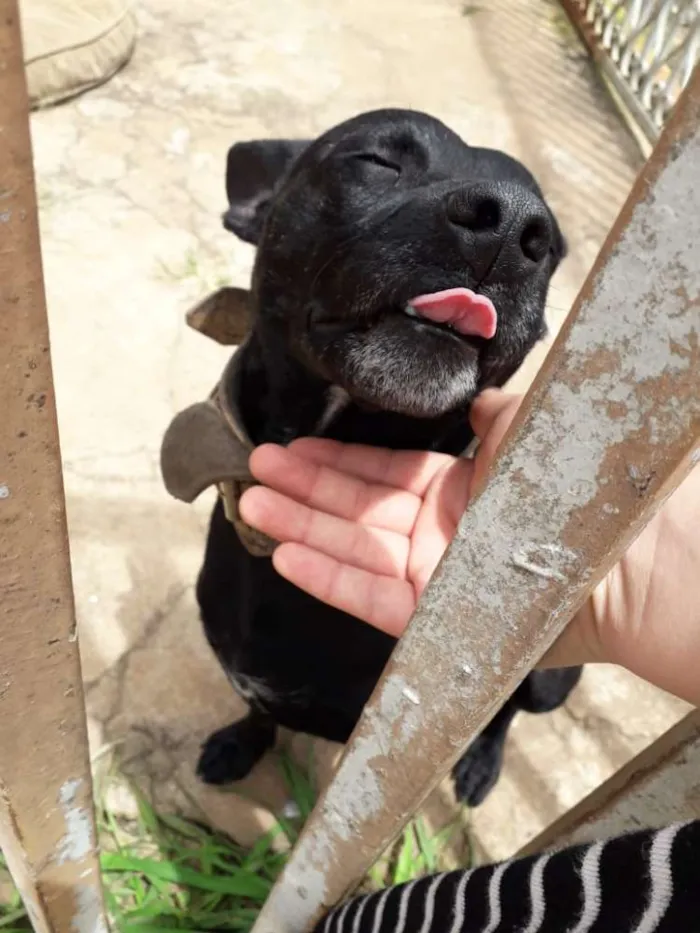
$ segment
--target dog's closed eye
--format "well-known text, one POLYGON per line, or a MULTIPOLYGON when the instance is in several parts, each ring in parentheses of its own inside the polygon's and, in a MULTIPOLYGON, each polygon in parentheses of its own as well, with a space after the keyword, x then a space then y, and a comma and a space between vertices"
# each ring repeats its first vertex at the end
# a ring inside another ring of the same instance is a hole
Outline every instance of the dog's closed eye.
POLYGON ((376 153, 366 152, 352 154, 351 158, 366 165, 379 172, 392 173, 396 178, 401 172, 401 166, 397 163, 390 160, 376 153))

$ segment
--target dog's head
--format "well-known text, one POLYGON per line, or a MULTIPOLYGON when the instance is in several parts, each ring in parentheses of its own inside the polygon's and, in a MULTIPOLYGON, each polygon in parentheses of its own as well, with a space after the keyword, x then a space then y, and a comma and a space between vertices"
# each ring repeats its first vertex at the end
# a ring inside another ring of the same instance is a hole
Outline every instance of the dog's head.
POLYGON ((313 142, 272 140, 234 144, 228 154, 226 228, 258 247, 252 283, 257 327, 280 334, 292 355, 317 376, 346 390, 354 401, 418 417, 434 417, 464 405, 482 388, 504 383, 545 331, 544 308, 550 278, 565 252, 565 243, 555 218, 533 178, 522 164, 502 152, 469 146, 441 122, 425 114, 402 110, 382 110, 361 115, 337 126, 313 142))

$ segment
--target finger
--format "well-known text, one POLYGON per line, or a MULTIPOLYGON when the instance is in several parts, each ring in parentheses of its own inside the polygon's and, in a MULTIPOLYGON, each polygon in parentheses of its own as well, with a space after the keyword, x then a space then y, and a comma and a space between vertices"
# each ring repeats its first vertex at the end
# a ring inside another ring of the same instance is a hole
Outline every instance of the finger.
POLYGON ((409 578, 413 581, 417 595, 421 594, 434 572, 445 551, 453 539, 458 523, 467 507, 474 464, 470 461, 458 460, 446 468, 437 476, 426 497, 424 506, 417 520, 412 537, 414 544, 409 561, 409 578))
POLYGON ((314 510, 273 490, 257 486, 246 491, 240 501, 240 510, 243 520, 277 541, 302 543, 337 560, 376 574, 405 577, 409 550, 409 538, 383 529, 368 527, 314 510))
POLYGON ((438 471, 454 459, 448 455, 434 452, 416 451, 394 451, 362 445, 354 445, 316 438, 302 438, 292 442, 288 448, 306 460, 329 467, 367 482, 378 483, 407 491, 422 497, 438 471))
POLYGON ((395 637, 402 634, 415 607, 415 596, 413 588, 409 582, 392 577, 380 576, 358 568, 349 566, 302 544, 287 543, 279 546, 273 554, 273 564, 279 574, 311 595, 328 604, 368 623, 395 637))
POLYGON ((251 472, 261 483, 315 510, 338 517, 407 535, 411 532, 422 501, 417 495, 380 484, 368 482, 297 455, 295 450, 272 445, 263 445, 253 452, 249 460, 251 472))
POLYGON ((490 413, 491 418, 487 430, 476 453, 474 463, 475 467, 470 494, 474 495, 482 488, 497 452, 516 415, 522 401, 521 396, 509 396, 504 405, 494 406, 490 413))
POLYGON ((470 411, 470 422, 477 436, 482 440, 487 436, 496 420, 504 411, 512 406, 517 402, 516 410, 522 398, 521 396, 507 393, 499 389, 488 389, 483 392, 475 399, 470 411))

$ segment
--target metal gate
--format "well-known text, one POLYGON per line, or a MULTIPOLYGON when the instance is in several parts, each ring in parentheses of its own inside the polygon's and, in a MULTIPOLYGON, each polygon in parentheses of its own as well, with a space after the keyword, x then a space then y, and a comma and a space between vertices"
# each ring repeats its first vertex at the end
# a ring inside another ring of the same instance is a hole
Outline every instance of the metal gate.
POLYGON ((690 79, 695 64, 700 58, 700 0, 566 0, 562 0, 562 4, 581 33, 593 57, 619 97, 619 101, 650 144, 654 144, 681 92, 690 79))
MULTIPOLYGON (((694 3, 585 3, 563 0, 584 26, 597 56, 643 118, 651 140, 661 136, 492 468, 489 485, 476 497, 362 717, 333 781, 318 805, 257 923, 257 933, 304 933, 354 886, 445 772, 558 635, 594 585, 698 459, 700 448, 700 267, 696 245, 700 238, 700 68, 689 82, 699 43, 700 6, 694 3), (573 432, 589 439, 574 476, 567 448, 573 432), (596 353, 607 327, 620 352, 615 358, 596 353), (624 404, 607 405, 612 376, 625 389, 624 404), (659 131, 686 83, 687 87, 662 135, 659 131)), ((8 403, 0 420, 0 449, 11 452, 0 489, 0 577, 4 663, 11 675, 1 690, 0 747, 13 750, 0 759, 0 842, 37 933, 98 933, 105 929, 91 800, 91 784, 66 531, 17 0, 0 0, 0 168, 3 232, 0 253, 0 370, 8 403), (27 390, 42 403, 24 404, 27 390)), ((696 781, 700 729, 696 712, 538 841, 539 847, 590 830, 604 815, 607 827, 623 825, 628 801, 654 800, 654 814, 698 815, 700 804, 692 789, 696 781)))

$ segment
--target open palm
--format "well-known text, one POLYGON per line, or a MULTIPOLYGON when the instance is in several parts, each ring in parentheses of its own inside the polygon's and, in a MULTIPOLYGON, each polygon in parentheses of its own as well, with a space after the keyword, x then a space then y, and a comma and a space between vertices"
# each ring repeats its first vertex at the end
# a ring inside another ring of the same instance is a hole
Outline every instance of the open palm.
POLYGON ((487 438, 473 462, 436 453, 392 451, 307 438, 296 441, 286 448, 264 444, 251 455, 250 466, 254 476, 265 485, 251 488, 240 501, 243 519, 282 543, 272 558, 279 573, 309 593, 396 636, 403 632, 421 594, 453 536, 472 491, 485 472, 519 400, 508 395, 487 393, 473 409, 472 422, 478 436, 487 438))

